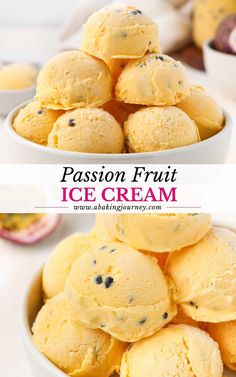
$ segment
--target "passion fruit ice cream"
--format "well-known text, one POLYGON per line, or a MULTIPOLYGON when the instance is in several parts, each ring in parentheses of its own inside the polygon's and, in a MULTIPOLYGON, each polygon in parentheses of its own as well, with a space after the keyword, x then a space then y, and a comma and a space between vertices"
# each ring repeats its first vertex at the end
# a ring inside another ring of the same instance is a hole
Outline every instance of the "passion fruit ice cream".
POLYGON ((236 321, 231 321, 227 322, 217 323, 211 324, 207 324, 206 329, 209 334, 219 345, 223 361, 226 366, 232 370, 236 371, 236 321))
POLYGON ((120 377, 142 377, 144 376, 153 377, 222 377, 223 371, 223 365, 221 359, 220 352, 217 343, 212 340, 208 334, 196 328, 185 325, 177 325, 162 329, 158 333, 151 337, 140 341, 130 347, 123 356, 120 377))
POLYGON ((130 116, 124 125, 125 140, 130 153, 139 153, 146 152, 161 151, 194 144, 200 141, 199 131, 195 123, 181 110, 173 106, 166 107, 148 107, 140 110, 130 116))
POLYGON ((99 328, 122 341, 133 342, 151 335, 167 324, 176 315, 176 307, 171 298, 171 288, 154 258, 149 257, 125 244, 113 242, 94 247, 89 253, 85 253, 76 261, 71 270, 65 285, 65 293, 68 304, 70 318, 74 321, 80 323, 89 328, 99 328))
POLYGON ((52 129, 54 124, 59 116, 63 115, 63 111, 57 110, 43 109, 38 102, 35 101, 28 104, 22 109, 19 112, 13 122, 13 126, 17 134, 32 142, 43 145, 47 145, 48 136, 52 129))
POLYGON ((152 214, 134 214, 100 215, 99 228, 99 232, 100 234, 108 232, 110 238, 117 239, 137 249, 160 253, 171 252, 182 249, 183 247, 194 244, 201 240, 210 229, 211 225, 211 218, 210 214, 203 213, 187 214, 152 214))
POLYGON ((27 88, 31 87, 35 85, 38 73, 37 69, 33 66, 29 64, 6 64, 4 65, 0 65, 0 90, 18 90, 27 88))
POLYGON ((100 330, 94 330, 88 329, 74 322, 71 322, 68 316, 66 305, 63 294, 59 294, 48 301, 41 309, 38 314, 32 329, 33 335, 33 342, 39 351, 43 353, 47 358, 69 376, 80 377, 89 377, 93 376, 100 377, 109 377, 114 371, 119 372, 122 355, 127 346, 125 343, 120 342, 104 332, 100 330))
POLYGON ((50 298, 56 295, 64 290, 65 282, 74 263, 84 252, 89 252, 90 248, 96 243, 95 238, 91 234, 81 233, 76 233, 64 239, 58 244, 50 255, 45 264, 43 269, 42 280, 42 285, 44 294, 46 298, 50 298))
POLYGON ((197 125, 200 135, 201 140, 204 140, 212 136, 221 131, 224 125, 224 117, 222 109, 220 105, 202 88, 194 85, 190 89, 192 94, 177 104, 177 107, 184 111, 195 123, 197 125))
POLYGON ((129 63, 126 66, 120 75, 115 90, 117 100, 128 103, 144 105, 155 105, 159 106, 170 105, 175 105, 190 94, 189 86, 185 69, 181 63, 166 55, 160 54, 147 54, 142 58, 129 63))
POLYGON ((213 227, 199 242, 169 255, 166 266, 166 273, 173 281, 176 287, 176 299, 181 306, 185 314, 198 321, 215 323, 232 320, 236 320, 236 242, 236 233, 225 228, 217 227, 213 227))
POLYGON ((145 53, 150 52, 161 52, 159 42, 157 25, 146 15, 140 10, 133 6, 118 4, 103 8, 93 14, 89 18, 84 26, 84 31, 81 46, 81 50, 89 54, 97 57, 106 61, 110 59, 115 59, 119 58, 126 59, 132 59, 144 56, 145 53))
POLYGON ((51 109, 60 109, 67 110, 84 107, 98 107, 112 99, 112 78, 109 70, 105 63, 95 58, 80 51, 76 50, 63 52, 57 55, 47 62, 40 72, 38 78, 37 85, 36 98, 41 106, 51 109))
POLYGON ((73 111, 67 112, 60 117, 54 125, 52 130, 48 138, 48 146, 50 147, 68 151, 88 153, 122 153, 124 149, 124 135, 121 126, 111 114, 101 109, 84 108, 86 109, 77 109, 73 111))

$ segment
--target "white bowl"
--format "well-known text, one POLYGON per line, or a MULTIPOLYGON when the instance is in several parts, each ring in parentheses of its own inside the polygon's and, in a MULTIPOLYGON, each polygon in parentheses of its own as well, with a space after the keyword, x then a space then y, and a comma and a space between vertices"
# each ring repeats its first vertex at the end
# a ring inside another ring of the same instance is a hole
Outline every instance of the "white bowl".
POLYGON ((73 164, 125 164, 146 163, 153 164, 168 164, 172 163, 181 164, 211 164, 224 163, 226 159, 229 147, 232 124, 232 120, 229 114, 224 112, 226 121, 224 128, 219 133, 208 139, 195 144, 164 151, 155 152, 120 154, 99 154, 72 152, 55 149, 39 145, 28 140, 18 135, 15 131, 12 125, 13 121, 19 110, 27 104, 25 103, 13 110, 8 116, 5 122, 8 144, 7 149, 10 156, 6 158, 12 163, 20 163, 24 164, 29 163, 47 163, 51 164, 53 163, 64 164, 68 163, 73 164))
POLYGON ((31 87, 23 89, 13 90, 0 90, 0 115, 4 116, 8 114, 10 111, 23 102, 30 100, 35 94, 35 86, 31 86, 31 87))
MULTIPOLYGON (((51 362, 42 354, 37 350, 32 341, 32 335, 31 331, 32 325, 40 308, 41 308, 43 302, 42 297, 42 285, 41 283, 42 267, 33 277, 30 281, 24 296, 21 314, 21 327, 22 337, 24 345, 28 358, 30 365, 35 377, 66 377, 67 375, 58 368, 51 362)), ((236 231, 236 226, 235 222, 231 222, 224 221, 223 225, 221 221, 217 221, 214 225, 220 225, 236 231)), ((225 372, 225 376, 230 377, 236 377, 236 373, 226 370, 225 372)))
POLYGON ((236 72, 235 74, 236 66, 236 56, 215 50, 212 46, 212 39, 204 45, 204 61, 207 73, 208 73, 212 81, 217 85, 219 89, 223 91, 223 93, 236 100, 236 72))

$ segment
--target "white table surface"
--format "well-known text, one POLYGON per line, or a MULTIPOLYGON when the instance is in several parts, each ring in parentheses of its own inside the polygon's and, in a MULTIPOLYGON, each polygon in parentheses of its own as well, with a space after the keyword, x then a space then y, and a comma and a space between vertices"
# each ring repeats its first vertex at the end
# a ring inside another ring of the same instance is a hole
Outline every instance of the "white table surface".
MULTIPOLYGON (((91 229, 94 223, 94 215, 78 215, 72 214, 63 216, 62 221, 58 229, 49 237, 36 245, 29 247, 16 246, 6 241, 0 240, 0 300, 1 304, 0 311, 0 376, 5 377, 34 377, 29 367, 24 351, 21 340, 20 327, 20 313, 23 293, 32 275, 47 258, 48 255, 55 245, 58 242, 65 237, 77 231, 82 232, 91 229)), ((215 217, 224 223, 224 219, 236 222, 236 216, 218 216, 215 217)), ((232 377, 236 375, 227 371, 227 376, 232 377)))

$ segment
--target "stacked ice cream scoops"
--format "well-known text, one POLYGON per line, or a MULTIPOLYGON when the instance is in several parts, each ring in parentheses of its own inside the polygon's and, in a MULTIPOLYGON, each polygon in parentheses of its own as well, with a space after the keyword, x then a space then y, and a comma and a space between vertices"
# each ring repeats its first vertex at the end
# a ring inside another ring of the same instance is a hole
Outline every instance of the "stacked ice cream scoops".
POLYGON ((91 153, 112 153, 161 151, 195 143, 212 136, 221 130, 224 124, 224 117, 221 107, 201 88, 189 85, 185 70, 181 63, 162 53, 159 41, 157 27, 151 18, 135 7, 121 4, 101 9, 90 17, 84 27, 84 33, 80 50, 63 52, 51 59, 42 69, 38 78, 35 102, 29 104, 19 112, 14 122, 14 128, 19 135, 36 143, 68 151, 91 153))
POLYGON ((43 269, 42 280, 45 303, 38 314, 32 329, 34 345, 67 375, 78 377, 108 377, 117 372, 122 377, 223 377, 223 361, 229 368, 236 370, 236 347, 235 343, 236 321, 236 234, 228 229, 217 227, 212 227, 210 214, 119 214, 119 215, 98 215, 95 227, 89 234, 75 234, 60 242, 49 257, 43 269))

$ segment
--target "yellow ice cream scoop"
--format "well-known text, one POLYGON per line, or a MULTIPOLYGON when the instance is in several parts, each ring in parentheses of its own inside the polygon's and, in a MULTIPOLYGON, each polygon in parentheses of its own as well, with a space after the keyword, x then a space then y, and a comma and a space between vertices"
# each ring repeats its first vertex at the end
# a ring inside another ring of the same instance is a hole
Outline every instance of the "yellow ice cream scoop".
POLYGON ((128 345, 113 338, 101 330, 91 330, 69 320, 66 305, 63 294, 59 294, 50 300, 42 307, 37 316, 32 329, 33 335, 33 342, 39 351, 43 354, 58 367, 69 376, 78 377, 89 377, 93 376, 100 377, 108 377, 115 371, 119 372, 122 355, 128 345))
POLYGON ((54 109, 62 109, 67 110, 84 107, 98 107, 112 99, 112 78, 109 70, 105 63, 80 51, 76 50, 63 52, 57 55, 45 64, 38 76, 37 85, 36 98, 43 107, 54 109))
POLYGON ((185 325, 174 325, 167 328, 161 329, 158 333, 151 337, 140 341, 133 345, 126 352, 123 357, 121 367, 121 377, 143 377, 145 376, 152 377, 222 377, 223 371, 223 366, 218 345, 208 335, 208 334, 197 328, 185 325))
POLYGON ((121 4, 118 4, 103 8, 93 14, 89 18, 84 26, 84 31, 81 46, 81 50, 89 54, 97 57, 106 61, 110 59, 115 59, 119 58, 124 59, 131 59, 141 57, 148 52, 161 52, 159 41, 157 25, 146 15, 140 10, 133 6, 121 4))
POLYGON ((90 234, 80 233, 76 233, 62 240, 55 248, 47 260, 43 269, 42 279, 42 283, 44 294, 46 298, 50 298, 56 295, 64 290, 65 282, 72 267, 74 263, 84 252, 88 252, 94 243, 96 243, 95 238, 90 234))
POLYGON ((194 12, 193 23, 193 35, 194 41, 197 46, 201 48, 206 41, 214 37, 217 28, 223 19, 227 16, 231 14, 236 13, 236 4, 235 0, 195 0, 194 12))
POLYGON ((159 253, 172 252, 180 249, 186 246, 194 244, 201 240, 210 229, 211 225, 211 218, 210 214, 203 213, 195 214, 155 214, 147 213, 145 214, 129 214, 107 215, 99 215, 103 217, 98 217, 99 231, 100 234, 108 232, 110 238, 117 239, 135 248, 159 253))
POLYGON ((35 85, 38 73, 37 69, 33 66, 29 64, 8 64, 0 66, 0 90, 17 90, 31 87, 31 86, 35 85))
POLYGON ((198 321, 216 323, 231 320, 236 320, 236 233, 225 228, 217 227, 213 227, 197 244, 187 247, 177 252, 170 254, 167 261, 166 270, 167 275, 172 279, 176 286, 176 297, 186 315, 198 321))
POLYGON ((67 112, 60 117, 54 125, 52 130, 48 138, 48 146, 54 148, 70 151, 89 153, 122 153, 124 149, 124 134, 121 126, 111 114, 101 109, 86 108, 84 109, 77 109, 73 111, 67 112))
POLYGON ((201 140, 204 140, 214 135, 219 132, 223 128, 224 124, 224 117, 222 109, 220 105, 202 88, 194 85, 190 89, 191 95, 183 100, 177 104, 177 107, 184 111, 195 123, 197 125, 200 135, 201 140))
POLYGON ((123 101, 127 103, 146 105, 156 105, 160 106, 167 105, 175 105, 190 94, 189 85, 185 69, 181 63, 166 55, 160 54, 147 54, 142 58, 128 63, 120 75, 115 90, 117 100, 123 101))
POLYGON ((43 145, 47 145, 48 136, 52 129, 54 124, 59 116, 63 115, 63 111, 57 110, 53 110, 42 108, 39 102, 33 101, 20 110, 13 122, 13 126, 17 134, 35 143, 43 145))
POLYGON ((176 315, 176 307, 172 300, 172 286, 165 277, 156 260, 124 244, 117 242, 112 242, 94 247, 89 253, 85 253, 76 261, 71 270, 65 285, 65 293, 68 304, 70 318, 74 321, 82 324, 90 328, 100 328, 121 341, 134 342, 144 337, 150 336, 168 323, 176 315))
POLYGON ((207 324, 206 329, 210 335, 219 345, 220 350, 223 361, 226 366, 232 370, 236 371, 236 321, 228 321, 230 322, 225 322, 214 324, 207 324))
POLYGON ((138 153, 156 151, 161 151, 171 149, 196 143, 200 141, 199 131, 195 123, 181 110, 173 106, 166 107, 148 107, 140 110, 130 115, 124 126, 125 138, 129 152, 134 153, 138 153))

